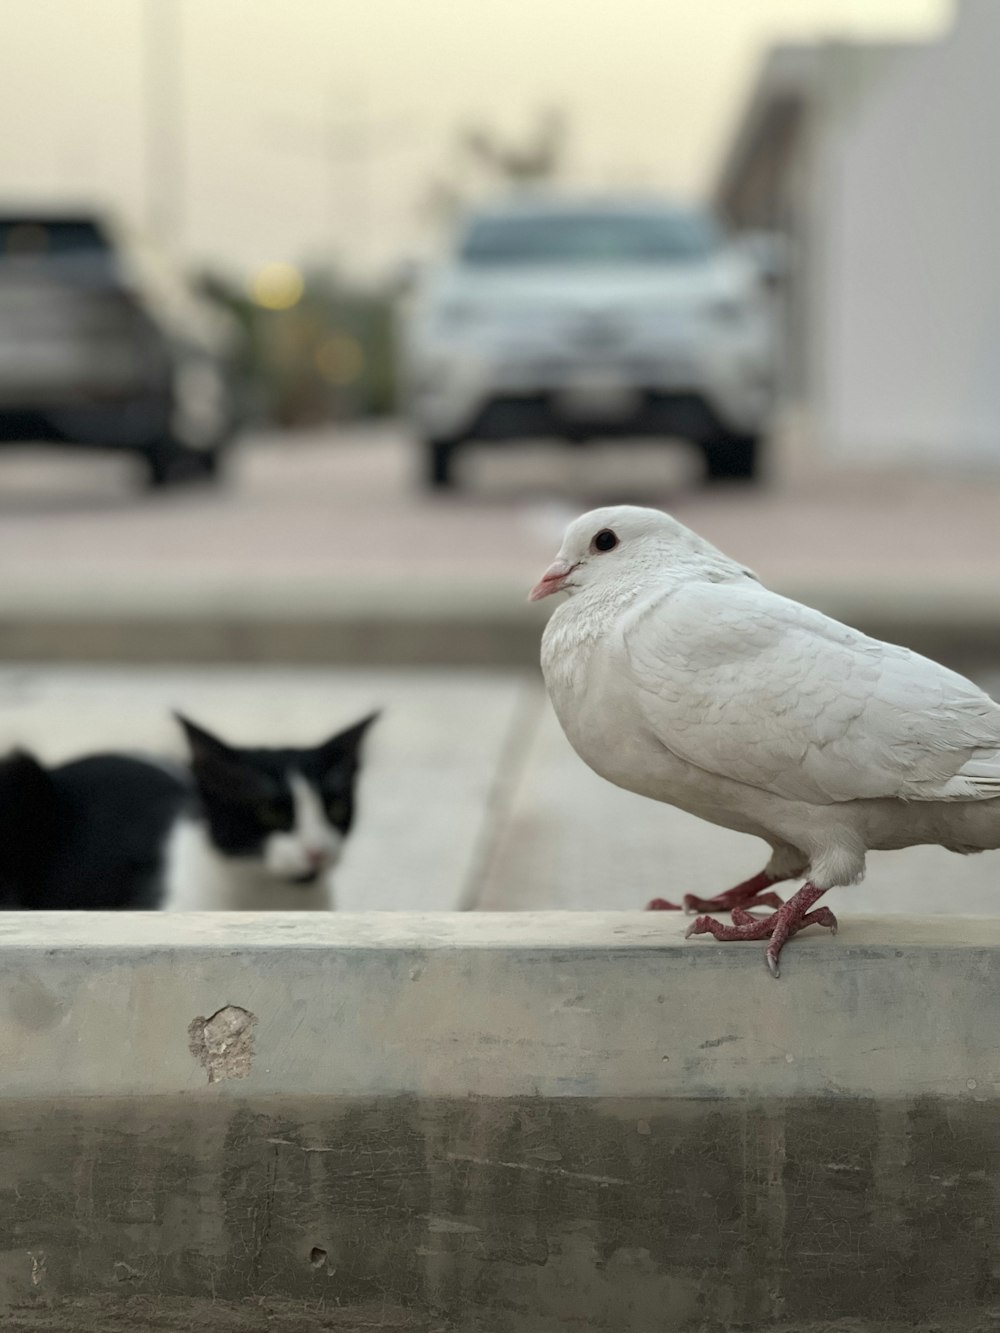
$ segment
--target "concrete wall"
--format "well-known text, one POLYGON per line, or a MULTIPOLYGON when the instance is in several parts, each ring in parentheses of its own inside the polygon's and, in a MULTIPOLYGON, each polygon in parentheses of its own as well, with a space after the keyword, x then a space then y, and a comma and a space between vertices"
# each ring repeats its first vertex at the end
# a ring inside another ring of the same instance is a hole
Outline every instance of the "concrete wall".
POLYGON ((938 42, 893 63, 854 115, 830 127, 828 159, 820 181, 824 248, 818 250, 820 293, 813 332, 822 372, 817 384, 821 427, 828 446, 840 454, 884 459, 917 457, 944 467, 959 462, 1000 467, 1000 381, 996 373, 996 350, 1000 337, 1000 268, 995 241, 1000 224, 1000 177, 994 168, 1000 92, 994 65, 1000 37, 1000 7, 991 0, 962 0, 954 30, 938 42))
POLYGON ((0 1321, 5 1330, 409 1328, 473 1333, 677 1329, 982 1328, 1000 1309, 1000 920, 853 922, 837 937, 793 940, 778 983, 767 974, 759 947, 684 940, 682 918, 623 914, 184 917, 50 915, 0 918, 0 1321))
MULTIPOLYGON (((226 610, 218 611, 215 599, 176 591, 157 599, 141 588, 133 595, 104 598, 103 606, 82 598, 79 609, 60 604, 60 596, 33 588, 25 592, 20 581, 0 583, 0 662, 13 663, 271 664, 412 667, 538 668, 539 639, 549 613, 546 604, 527 604, 522 586, 454 591, 418 603, 397 592, 373 597, 367 610, 351 604, 341 588, 299 591, 296 599, 255 594, 251 601, 232 596, 226 610)), ((1000 646, 1000 615, 992 589, 966 586, 943 599, 936 588, 841 579, 827 585, 812 578, 779 577, 772 581, 777 590, 864 630, 964 668, 969 657, 993 661, 1000 646)))

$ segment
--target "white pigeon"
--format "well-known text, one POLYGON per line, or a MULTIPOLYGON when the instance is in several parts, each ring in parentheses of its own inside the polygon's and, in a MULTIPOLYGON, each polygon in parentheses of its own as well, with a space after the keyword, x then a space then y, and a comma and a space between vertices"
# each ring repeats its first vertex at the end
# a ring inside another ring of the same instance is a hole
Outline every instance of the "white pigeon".
POLYGON ((874 639, 763 587, 753 573, 666 514, 653 509, 621 506, 593 510, 569 524, 557 558, 530 593, 531 600, 566 591, 543 634, 541 660, 549 697, 571 745, 591 769, 620 787, 673 805, 719 825, 758 836, 773 849, 764 871, 714 900, 684 899, 685 910, 732 910, 733 925, 700 915, 688 932, 722 940, 769 939, 766 962, 776 977, 783 943, 806 924, 837 925, 831 911, 813 906, 826 890, 862 879, 867 851, 936 843, 962 854, 1000 847, 1000 705, 959 674, 904 648, 874 639), (781 881, 804 878, 808 882, 786 902, 765 890, 781 881), (778 909, 764 919, 745 909, 765 905, 778 909))

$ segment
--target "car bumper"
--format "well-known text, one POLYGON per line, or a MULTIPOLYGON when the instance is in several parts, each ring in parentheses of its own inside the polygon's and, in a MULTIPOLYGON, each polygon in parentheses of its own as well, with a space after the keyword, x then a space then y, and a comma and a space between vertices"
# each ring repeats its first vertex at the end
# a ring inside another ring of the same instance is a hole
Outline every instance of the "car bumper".
POLYGON ((720 430, 720 423, 711 406, 703 397, 695 393, 642 391, 636 394, 634 403, 628 411, 601 409, 597 403, 588 411, 578 411, 553 394, 499 397, 490 400, 461 433, 471 438, 494 441, 543 437, 567 438, 581 441, 591 438, 604 438, 669 435, 699 440, 720 430))
POLYGON ((424 436, 504 438, 542 434, 572 436, 668 433, 696 437, 720 429, 752 434, 765 429, 773 398, 771 374, 760 356, 744 355, 700 364, 691 356, 677 356, 626 363, 586 364, 553 359, 529 365, 495 364, 469 356, 433 361, 409 378, 408 407, 415 425, 424 436))

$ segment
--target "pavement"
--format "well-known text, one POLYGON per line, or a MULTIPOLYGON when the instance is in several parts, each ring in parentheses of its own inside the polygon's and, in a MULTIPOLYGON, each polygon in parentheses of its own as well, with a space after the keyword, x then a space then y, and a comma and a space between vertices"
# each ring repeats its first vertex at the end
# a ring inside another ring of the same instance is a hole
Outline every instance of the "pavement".
MULTIPOLYGON (((760 842, 615 788, 592 773, 569 749, 534 673, 426 670, 99 667, 6 665, 0 668, 0 752, 15 744, 28 745, 49 762, 108 747, 181 755, 179 734, 168 713, 176 707, 237 743, 313 743, 376 706, 385 710, 369 737, 357 823, 336 880, 338 906, 344 910, 633 910, 655 895, 713 894, 761 869, 768 853, 760 842)), ((871 855, 868 878, 861 886, 832 891, 827 898, 837 914, 1000 915, 1000 853, 961 858, 934 847, 871 855)), ((663 913, 666 933, 682 932, 685 921, 663 913)), ((998 692, 1000 673, 982 682, 998 692)))
POLYGON ((683 446, 617 444, 580 451, 540 444, 468 451, 459 495, 427 496, 416 482, 418 459, 402 428, 392 424, 250 437, 236 455, 230 484, 217 490, 187 488, 153 496, 139 490, 133 460, 17 448, 0 451, 0 661, 45 659, 531 665, 547 607, 526 605, 525 592, 554 553, 566 522, 587 507, 623 500, 664 506, 752 568, 770 585, 870 630, 962 664, 1000 658, 1000 606, 995 572, 1000 565, 1000 472, 982 476, 822 469, 787 430, 777 441, 768 485, 704 490, 683 446))
MULTIPOLYGON (((250 438, 239 452, 228 487, 150 495, 138 490, 131 459, 15 449, 0 452, 0 747, 26 743, 51 760, 101 748, 180 750, 168 710, 177 707, 237 742, 312 743, 377 705, 386 711, 372 734, 359 823, 337 879, 343 909, 633 909, 654 896, 709 895, 762 868, 762 845, 613 788, 590 773, 570 751, 546 704, 537 672, 538 638, 549 604, 528 606, 524 594, 556 551, 566 521, 588 507, 619 500, 662 505, 752 567, 772 586, 1000 685, 1000 477, 822 471, 791 438, 781 437, 769 484, 753 489, 702 489, 684 451, 650 444, 577 451, 532 446, 469 452, 460 494, 428 497, 416 484, 416 457, 403 432, 394 425, 250 438)), ((962 859, 932 848, 872 856, 867 884, 829 895, 837 912, 995 913, 999 898, 996 855, 962 859)))

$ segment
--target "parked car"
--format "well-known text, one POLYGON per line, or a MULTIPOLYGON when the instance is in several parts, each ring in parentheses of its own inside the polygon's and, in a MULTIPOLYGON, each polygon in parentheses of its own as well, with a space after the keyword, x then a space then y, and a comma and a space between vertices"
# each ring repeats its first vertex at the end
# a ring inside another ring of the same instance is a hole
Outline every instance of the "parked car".
POLYGON ((148 243, 128 235, 109 219, 89 214, 21 211, 0 213, 0 442, 39 440, 130 450, 143 456, 150 485, 161 486, 183 475, 216 476, 238 422, 235 371, 239 332, 227 313, 195 292, 183 276, 148 243))
POLYGON ((771 411, 774 381, 772 296, 749 250, 729 241, 708 214, 648 199, 543 197, 532 195, 473 212, 463 221, 450 255, 419 277, 403 310, 399 340, 404 409, 423 446, 427 484, 440 488, 453 484, 455 455, 467 441, 553 437, 579 444, 598 437, 643 435, 686 438, 701 448, 709 481, 757 477, 761 443, 771 411))

